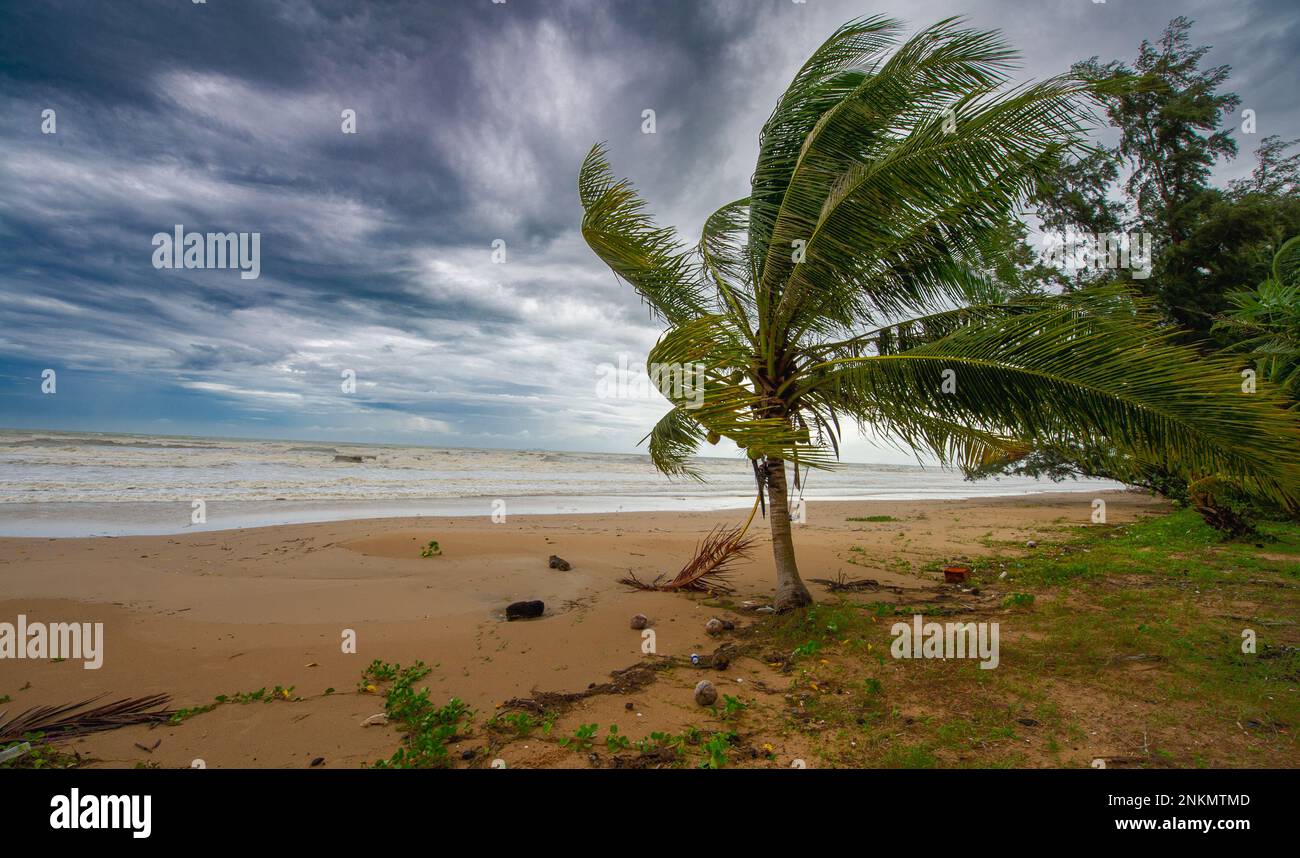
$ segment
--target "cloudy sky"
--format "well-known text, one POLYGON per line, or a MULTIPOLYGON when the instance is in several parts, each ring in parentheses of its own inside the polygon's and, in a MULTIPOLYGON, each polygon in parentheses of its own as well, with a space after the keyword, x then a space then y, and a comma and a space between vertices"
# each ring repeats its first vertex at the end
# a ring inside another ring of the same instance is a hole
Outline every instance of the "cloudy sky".
MULTIPOLYGON (((1004 34, 1024 55, 1022 78, 1042 78, 1092 55, 1129 59, 1176 14, 1194 18, 1196 42, 1215 46, 1208 61, 1233 65, 1232 87, 1258 116, 1258 136, 1239 136, 1243 156, 1218 171, 1223 181, 1249 172, 1259 136, 1300 137, 1295 95, 1300 9, 1293 0, 905 0, 625 0, 445 0, 417 3, 318 0, 15 2, 0 10, 0 427, 62 429, 630 452, 667 403, 597 397, 598 368, 626 356, 637 366, 660 331, 636 298, 584 248, 577 231, 576 171, 591 143, 608 140, 615 170, 636 182, 660 220, 693 237, 711 210, 748 192, 760 127, 797 66, 836 26, 858 15, 887 12, 917 27, 954 13, 1004 34), (261 274, 242 280, 236 270, 156 270, 151 238, 180 224, 188 230, 261 233, 261 274), (42 371, 57 371, 57 394, 41 394, 42 371), (357 134, 342 133, 342 111, 355 110, 357 134), (656 111, 656 134, 641 133, 645 109, 656 111), (55 134, 41 133, 45 110, 54 110, 55 134), (344 370, 356 373, 356 392, 341 390, 344 370), (505 263, 492 259, 497 241, 504 242, 505 263)), ((904 461, 906 457, 863 441, 847 448, 853 461, 904 461)))

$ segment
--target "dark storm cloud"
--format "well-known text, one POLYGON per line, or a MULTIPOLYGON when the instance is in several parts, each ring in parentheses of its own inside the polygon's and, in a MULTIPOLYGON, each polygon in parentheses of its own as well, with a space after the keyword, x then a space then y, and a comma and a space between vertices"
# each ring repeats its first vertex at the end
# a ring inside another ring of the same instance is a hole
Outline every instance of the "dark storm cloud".
MULTIPOLYGON (((0 317, 0 423, 15 425, 421 440, 436 443, 631 449, 661 405, 596 400, 594 367, 628 352, 635 364, 658 332, 633 294, 601 267, 577 236, 576 170, 591 143, 608 140, 616 170, 636 181, 661 219, 691 236, 711 210, 746 193, 760 126, 795 68, 836 26, 860 14, 882 10, 917 26, 962 11, 978 26, 1000 27, 1025 56, 1024 77, 1047 77, 1092 54, 1129 58, 1177 13, 1197 18, 1196 40, 1216 45, 1210 61, 1234 65, 1232 85, 1259 114, 1260 132, 1300 136, 1292 103, 1299 17, 1289 2, 969 2, 862 3, 788 0, 344 2, 330 0, 6 3, 0 19, 0 317), (261 277, 242 281, 235 271, 155 270, 150 239, 179 223, 192 230, 261 233, 261 277), (59 402, 37 394, 40 369, 61 371, 59 402), (57 111, 58 134, 41 134, 41 110, 57 111), (340 132, 343 109, 356 110, 358 134, 340 132), (357 371, 356 394, 339 391, 343 369, 357 371), (642 110, 656 111, 657 134, 641 134, 642 110), (492 242, 504 240, 509 262, 492 265, 492 242)), ((1249 172, 1245 156, 1223 174, 1249 172)))

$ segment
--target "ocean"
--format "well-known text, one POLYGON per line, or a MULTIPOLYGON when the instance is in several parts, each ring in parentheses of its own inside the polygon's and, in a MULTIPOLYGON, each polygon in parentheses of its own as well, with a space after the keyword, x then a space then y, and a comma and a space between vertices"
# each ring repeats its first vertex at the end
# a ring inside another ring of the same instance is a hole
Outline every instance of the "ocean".
MULTIPOLYGON (((498 509, 507 515, 666 510, 709 510, 747 507, 753 502, 754 478, 745 458, 700 458, 697 464, 708 482, 669 480, 654 469, 646 455, 473 449, 16 430, 0 430, 0 536, 69 537, 99 535, 159 534, 359 518, 430 515, 488 516, 498 509)), ((1012 477, 972 482, 941 468, 904 465, 845 464, 835 470, 813 472, 805 483, 804 497, 809 500, 904 500, 1012 495, 1057 491, 1095 491, 1121 487, 1105 481, 1051 482, 1012 477)))

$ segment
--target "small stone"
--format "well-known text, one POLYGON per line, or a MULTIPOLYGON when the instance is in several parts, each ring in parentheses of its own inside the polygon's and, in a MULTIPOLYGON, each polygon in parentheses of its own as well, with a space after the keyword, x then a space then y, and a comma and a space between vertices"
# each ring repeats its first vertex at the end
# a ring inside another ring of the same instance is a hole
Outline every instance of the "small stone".
POLYGON ((713 684, 706 680, 702 680, 696 686, 694 692, 694 698, 697 704, 703 707, 710 706, 717 702, 718 693, 713 684))
POLYGON ((541 617, 545 609, 544 602, 539 600, 533 600, 513 603, 506 608, 506 617, 508 621, 541 617))
POLYGON ((461 759, 464 761, 469 761, 474 759, 476 755, 476 751, 473 749, 469 749, 461 752, 461 759))
POLYGON ((650 624, 649 618, 642 614, 638 614, 631 618, 630 627, 634 630, 645 630, 650 624))
POLYGON ((632 711, 634 708, 634 703, 630 701, 625 703, 625 709, 628 711, 632 711))
POLYGON ((570 563, 556 555, 551 555, 549 558, 549 567, 561 571, 570 571, 572 567, 570 563))
POLYGON ((1031 539, 1026 542, 1026 547, 1031 549, 1036 548, 1038 544, 1035 540, 1031 539))
POLYGON ((317 767, 325 763, 325 757, 317 757, 311 761, 310 766, 313 767, 317 767))
POLYGON ((361 725, 367 727, 374 726, 382 726, 388 724, 388 716, 384 713, 378 713, 367 718, 361 725))

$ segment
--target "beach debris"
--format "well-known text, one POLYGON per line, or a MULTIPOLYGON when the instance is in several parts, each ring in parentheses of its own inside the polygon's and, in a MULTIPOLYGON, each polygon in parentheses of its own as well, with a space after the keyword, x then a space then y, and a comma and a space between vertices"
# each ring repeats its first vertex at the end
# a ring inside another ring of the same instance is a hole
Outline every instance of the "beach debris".
POLYGON ((1037 548, 1038 544, 1035 540, 1029 539, 1026 543, 1026 547, 1032 549, 1037 548))
POLYGON ((162 740, 158 739, 153 745, 147 746, 138 742, 134 743, 135 747, 139 748, 139 749, 148 753, 151 753, 158 748, 162 740))
POLYGON ((971 567, 963 564, 947 564, 942 569, 946 582, 950 584, 959 584, 967 581, 971 573, 971 567))
POLYGON ((167 723, 177 711, 163 708, 170 700, 169 694, 158 694, 133 698, 126 698, 98 706, 91 706, 106 695, 102 694, 75 703, 34 707, 0 723, 0 744, 21 740, 29 733, 44 733, 48 739, 63 739, 126 726, 151 723, 167 723))
POLYGON ((361 726, 365 727, 378 726, 383 726, 388 724, 389 719, 387 713, 379 713, 368 717, 365 721, 363 721, 361 726))
POLYGON ((727 594, 735 591, 727 582, 735 563, 742 559, 747 559, 755 540, 751 537, 744 537, 744 529, 740 527, 731 528, 720 526, 711 531, 697 546, 696 553, 682 568, 673 579, 665 582, 662 575, 647 583, 630 574, 618 582, 627 586, 641 590, 709 592, 727 594))
MULTIPOLYGON (((835 579, 812 578, 808 581, 824 586, 832 592, 875 592, 883 589, 900 594, 903 588, 895 586, 881 585, 879 581, 867 578, 859 579, 850 579, 841 571, 835 579)), ((753 609, 759 612, 768 612, 763 606, 753 609)), ((771 606, 766 606, 769 610, 771 606)))
POLYGON ((613 694, 632 694, 651 684, 655 679, 658 671, 670 668, 674 662, 668 658, 662 658, 656 661, 643 661, 610 673, 611 682, 593 684, 582 692, 549 692, 533 690, 531 698, 512 698, 501 704, 501 709, 520 709, 538 713, 561 712, 580 701, 596 695, 613 694))
POLYGON ((704 654, 692 653, 690 659, 692 666, 707 670, 727 670, 733 658, 743 654, 744 646, 729 642, 721 644, 712 654, 704 654))
POLYGON ((741 609, 747 611, 758 611, 765 607, 771 607, 768 604, 758 600, 746 600, 741 603, 741 609))
POLYGON ((441 555, 441 549, 439 543, 435 540, 430 540, 428 544, 421 549, 421 557, 427 558, 441 555))
POLYGON ((476 757, 477 753, 476 749, 468 749, 461 752, 461 759, 464 761, 468 761, 472 760, 476 757))
POLYGON ((652 750, 633 755, 613 755, 609 761, 609 768, 624 769, 640 769, 670 767, 675 766, 678 762, 676 749, 668 747, 657 747, 652 750))
POLYGON ((512 603, 506 608, 506 617, 508 621, 523 619, 530 619, 540 617, 544 613, 545 607, 544 602, 540 600, 529 600, 512 603))
POLYGON ((726 631, 731 631, 735 629, 735 624, 731 621, 714 617, 707 621, 705 627, 706 633, 712 636, 718 635, 726 631))
POLYGON ((31 751, 31 745, 27 741, 9 748, 0 752, 0 764, 5 763, 18 758, 31 751))
POLYGON ((630 628, 634 630, 643 630, 649 627, 651 620, 643 614, 636 614, 631 619, 630 624, 630 628))
POLYGON ((314 758, 310 763, 310 767, 317 767, 323 765, 326 759, 323 756, 314 758))
POLYGON ((1137 653, 1139 654, 1121 655, 1117 655, 1111 658, 1110 663, 1114 664, 1152 662, 1164 661, 1164 657, 1156 654, 1137 653))
POLYGON ((557 555, 551 555, 549 558, 549 568, 561 571, 570 571, 572 567, 570 563, 557 555))
POLYGON ((694 698, 697 704, 703 707, 707 707, 716 703, 718 696, 718 692, 711 682, 707 680, 701 680, 696 686, 694 692, 694 698))

